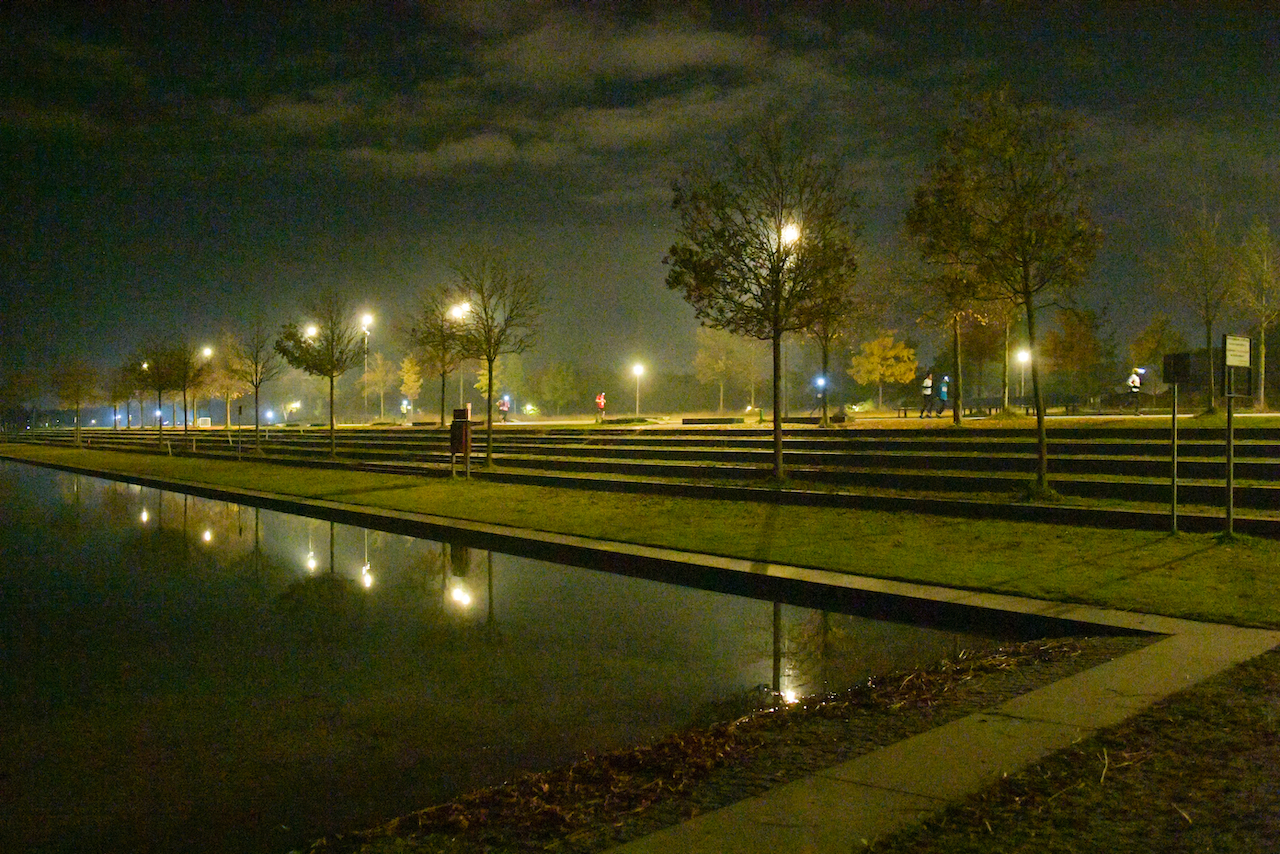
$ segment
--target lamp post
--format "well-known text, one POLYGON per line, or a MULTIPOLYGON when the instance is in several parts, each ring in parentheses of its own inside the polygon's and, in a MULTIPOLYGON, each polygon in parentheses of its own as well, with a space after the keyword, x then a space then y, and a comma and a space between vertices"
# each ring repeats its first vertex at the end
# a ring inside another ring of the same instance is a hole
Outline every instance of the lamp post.
MULTIPOLYGON (((460 323, 466 318, 470 311, 470 306, 468 302, 461 302, 451 307, 448 312, 448 316, 453 320, 460 323)), ((459 365, 459 408, 463 408, 463 375, 461 369, 461 365, 459 365)))
POLYGON ((1020 364, 1020 392, 1019 397, 1025 400, 1025 377, 1026 367, 1031 357, 1030 350, 1023 349, 1017 352, 1017 358, 1020 364))
POLYGON ((363 391, 363 407, 366 423, 369 419, 368 412, 368 394, 369 374, 368 367, 370 327, 373 321, 373 315, 366 313, 361 317, 362 330, 364 337, 364 362, 363 391))
POLYGON ((637 418, 640 413, 640 381, 645 371, 644 365, 637 363, 633 367, 632 371, 636 379, 636 407, 635 412, 637 418))

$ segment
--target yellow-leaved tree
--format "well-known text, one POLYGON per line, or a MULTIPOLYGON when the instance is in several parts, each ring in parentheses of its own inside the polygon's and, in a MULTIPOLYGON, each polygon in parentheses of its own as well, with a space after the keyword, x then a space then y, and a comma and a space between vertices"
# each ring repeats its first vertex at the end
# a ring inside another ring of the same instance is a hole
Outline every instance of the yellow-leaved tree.
POLYGON ((875 383, 878 391, 878 407, 883 409, 883 389, 885 383, 902 383, 914 380, 918 364, 914 349, 895 339, 895 331, 885 331, 875 338, 860 345, 860 352, 852 357, 848 374, 859 384, 875 383))

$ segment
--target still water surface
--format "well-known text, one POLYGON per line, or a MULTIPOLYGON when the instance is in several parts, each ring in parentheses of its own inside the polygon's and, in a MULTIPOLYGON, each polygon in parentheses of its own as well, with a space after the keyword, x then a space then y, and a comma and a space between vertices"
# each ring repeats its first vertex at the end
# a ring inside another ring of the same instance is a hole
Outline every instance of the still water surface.
MULTIPOLYGON (((774 603, 470 549, 17 464, 0 463, 0 811, 0 851, 285 852, 327 833, 357 828, 528 771, 664 735, 700 718, 711 704, 772 681, 774 642, 774 603)), ((934 661, 971 641, 943 632, 782 605, 782 689, 801 693, 846 686, 868 674, 934 661)))

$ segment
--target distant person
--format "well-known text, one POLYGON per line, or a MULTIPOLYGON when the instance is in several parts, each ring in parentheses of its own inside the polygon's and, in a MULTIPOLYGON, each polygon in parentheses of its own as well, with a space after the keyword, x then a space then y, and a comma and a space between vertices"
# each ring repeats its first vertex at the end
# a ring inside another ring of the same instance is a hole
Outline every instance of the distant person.
POLYGON ((510 409, 510 402, 508 397, 504 395, 498 402, 498 407, 502 423, 503 422, 507 422, 510 409))
POLYGON ((596 397, 597 413, 597 422, 602 423, 605 419, 606 400, 604 392, 600 392, 596 397))
POLYGON ((944 375, 938 389, 937 399, 937 405, 939 417, 945 414, 948 401, 949 376, 944 375))
POLYGON ((1127 381, 1130 397, 1133 401, 1134 415, 1140 415, 1142 370, 1135 367, 1132 372, 1127 381))
POLYGON ((922 382, 921 390, 922 398, 920 417, 924 417, 928 415, 932 418, 933 396, 933 376, 931 372, 927 372, 922 382))

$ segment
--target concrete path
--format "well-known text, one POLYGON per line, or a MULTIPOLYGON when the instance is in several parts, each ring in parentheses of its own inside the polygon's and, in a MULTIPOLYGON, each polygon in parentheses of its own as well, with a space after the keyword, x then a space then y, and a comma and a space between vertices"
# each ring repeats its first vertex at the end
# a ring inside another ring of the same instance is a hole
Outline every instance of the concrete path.
MULTIPOLYGON (((851 854, 877 838, 929 814, 1103 728, 1116 724, 1164 698, 1279 645, 1280 632, 1239 628, 1006 597, 975 595, 964 597, 981 607, 1017 606, 1018 612, 1053 612, 1056 616, 1168 635, 1152 645, 988 709, 741 802, 613 849, 611 854, 744 854, 780 850, 796 854, 851 854)), ((953 600, 958 591, 938 589, 937 594, 953 600)))

